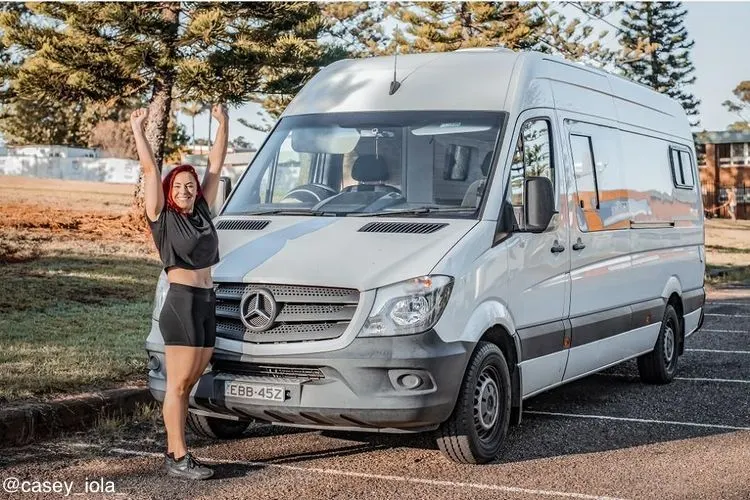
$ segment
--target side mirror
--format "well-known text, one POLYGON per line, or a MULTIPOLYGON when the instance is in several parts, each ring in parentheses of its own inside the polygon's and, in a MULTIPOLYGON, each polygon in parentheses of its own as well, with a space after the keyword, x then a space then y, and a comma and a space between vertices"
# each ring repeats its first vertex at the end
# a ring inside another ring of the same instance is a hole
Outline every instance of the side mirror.
POLYGON ((525 181, 524 189, 525 191, 525 210, 526 230, 530 232, 538 233, 546 230, 555 212, 554 197, 554 189, 551 180, 546 177, 528 177, 525 181))
POLYGON ((216 198, 212 207, 211 208, 211 212, 213 217, 217 216, 227 198, 228 198, 232 188, 232 183, 230 178, 226 176, 221 176, 219 182, 219 186, 216 198))

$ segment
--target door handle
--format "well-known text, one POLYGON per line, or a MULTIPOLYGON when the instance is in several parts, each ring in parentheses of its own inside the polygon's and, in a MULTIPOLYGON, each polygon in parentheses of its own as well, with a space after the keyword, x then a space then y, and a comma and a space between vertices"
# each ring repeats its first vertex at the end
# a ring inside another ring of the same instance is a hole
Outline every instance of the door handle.
POLYGON ((574 245, 572 246, 573 250, 578 251, 584 249, 586 246, 582 241, 580 237, 579 237, 574 245))
POLYGON ((553 253, 560 253, 564 251, 565 247, 560 244, 556 239, 551 249, 552 254, 553 253))

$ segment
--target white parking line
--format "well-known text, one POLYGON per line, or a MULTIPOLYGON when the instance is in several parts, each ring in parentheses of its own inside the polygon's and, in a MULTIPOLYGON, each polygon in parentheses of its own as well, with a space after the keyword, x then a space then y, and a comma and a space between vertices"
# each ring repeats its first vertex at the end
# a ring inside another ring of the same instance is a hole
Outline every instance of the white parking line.
POLYGON ((738 350, 725 350, 703 349, 685 349, 685 352, 702 352, 722 354, 750 354, 750 351, 738 350))
POLYGON ((750 430, 750 427, 742 427, 717 424, 708 424, 689 422, 667 421, 619 417, 596 415, 572 414, 566 413, 540 411, 526 410, 523 413, 535 415, 553 416, 577 418, 622 421, 638 423, 658 424, 707 428, 734 430, 750 430))
POLYGON ((704 315, 707 317, 735 317, 750 318, 750 314, 735 314, 713 313, 705 313, 704 315))
MULTIPOLYGON (((675 377, 674 380, 685 381, 711 382, 724 383, 731 383, 750 384, 750 380, 734 379, 703 378, 699 377, 675 377)), ((594 375, 596 375, 605 377, 620 378, 635 380, 638 380, 638 377, 624 374, 606 373, 598 373, 594 375)))
POLYGON ((701 332, 714 333, 747 333, 747 331, 739 330, 734 330, 712 329, 703 329, 703 328, 699 330, 695 333, 701 332))
POLYGON ((693 377, 695 378, 683 377, 675 377, 675 380, 688 381, 712 382, 723 383, 731 383, 750 384, 750 380, 734 379, 727 379, 707 378, 693 377))
POLYGON ((747 307, 750 306, 750 302, 707 302, 706 305, 709 306, 722 306, 726 305, 731 306, 743 306, 747 307))
MULTIPOLYGON (((391 475, 382 475, 334 469, 326 469, 260 462, 245 461, 228 459, 216 459, 200 457, 200 462, 241 465, 252 467, 264 467, 288 470, 292 471, 351 477, 420 484, 426 484, 432 486, 444 486, 460 488, 470 488, 474 489, 543 496, 571 498, 590 500, 625 500, 621 498, 562 491, 530 489, 492 484, 460 482, 428 479, 391 475)), ((138 451, 119 448, 111 448, 106 451, 117 454, 159 458, 165 457, 162 453, 138 451)), ((74 446, 81 448, 92 448, 103 449, 99 446, 83 443, 74 443, 74 446)))

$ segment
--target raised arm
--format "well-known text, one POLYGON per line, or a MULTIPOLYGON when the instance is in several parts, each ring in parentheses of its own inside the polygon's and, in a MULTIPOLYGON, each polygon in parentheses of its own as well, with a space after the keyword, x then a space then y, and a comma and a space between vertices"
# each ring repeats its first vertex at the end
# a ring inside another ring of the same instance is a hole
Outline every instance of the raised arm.
POLYGON ((145 137, 144 130, 145 122, 148 116, 148 108, 142 108, 134 111, 131 115, 131 125, 134 135, 140 163, 143 170, 145 194, 145 207, 147 217, 152 221, 156 221, 164 206, 164 198, 160 175, 152 150, 145 137))
POLYGON ((213 117, 218 121, 219 125, 214 143, 208 158, 208 167, 206 170, 202 184, 202 188, 203 194, 209 206, 213 205, 217 194, 222 167, 226 157, 228 145, 228 114, 226 106, 222 105, 213 105, 211 112, 213 117))

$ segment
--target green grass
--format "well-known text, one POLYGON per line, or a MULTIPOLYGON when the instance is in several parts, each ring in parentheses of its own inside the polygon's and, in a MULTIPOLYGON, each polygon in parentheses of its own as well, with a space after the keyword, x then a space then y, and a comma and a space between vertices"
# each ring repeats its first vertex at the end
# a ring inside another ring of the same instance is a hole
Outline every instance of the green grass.
POLYGON ((706 245, 706 250, 720 252, 724 253, 741 254, 750 254, 750 249, 744 248, 729 247, 725 246, 717 245, 706 245))
POLYGON ((163 442, 161 437, 164 433, 161 411, 161 405, 154 401, 143 404, 138 404, 133 413, 100 417, 92 428, 86 431, 88 441, 108 441, 112 442, 126 440, 129 434, 138 433, 139 441, 147 440, 163 442))
POLYGON ((0 353, 0 401, 47 397, 64 393, 103 389, 134 381, 145 380, 146 358, 143 345, 149 329, 154 289, 160 266, 152 260, 125 256, 97 256, 72 254, 59 257, 46 257, 21 263, 0 266, 0 334, 3 338, 0 353))
POLYGON ((750 286, 750 265, 717 265, 707 264, 705 277, 706 283, 716 286, 729 285, 739 285, 750 286))

